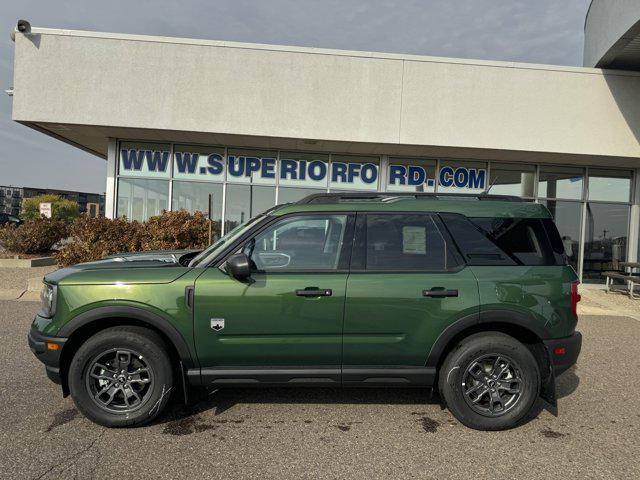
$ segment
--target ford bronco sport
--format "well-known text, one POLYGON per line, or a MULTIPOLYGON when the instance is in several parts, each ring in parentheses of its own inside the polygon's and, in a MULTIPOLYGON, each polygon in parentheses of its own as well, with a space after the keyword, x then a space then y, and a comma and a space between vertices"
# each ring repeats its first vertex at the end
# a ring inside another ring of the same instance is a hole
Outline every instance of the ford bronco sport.
POLYGON ((555 378, 576 362, 581 346, 581 334, 575 331, 577 321, 578 283, 575 271, 568 265, 558 232, 546 207, 511 197, 458 197, 438 194, 320 194, 272 209, 233 230, 202 252, 165 252, 122 255, 59 270, 44 277, 41 308, 27 337, 32 351, 45 364, 48 375, 90 420, 109 427, 143 425, 159 415, 175 390, 189 391, 189 386, 223 387, 262 385, 420 386, 437 388, 448 409, 461 423, 475 429, 496 430, 514 427, 535 413, 540 398, 555 401, 555 378))

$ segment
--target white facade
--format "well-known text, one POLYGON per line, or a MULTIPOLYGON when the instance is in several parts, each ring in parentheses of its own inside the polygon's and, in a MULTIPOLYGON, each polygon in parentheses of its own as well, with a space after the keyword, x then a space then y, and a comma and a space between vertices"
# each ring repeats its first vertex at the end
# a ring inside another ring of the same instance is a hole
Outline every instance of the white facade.
POLYGON ((291 201, 316 191, 396 191, 400 190, 473 193, 484 192, 513 194, 545 203, 557 218, 569 255, 584 279, 598 281, 601 269, 616 267, 618 262, 638 258, 640 141, 640 73, 635 72, 303 48, 34 28, 29 35, 16 34, 13 119, 107 159, 106 213, 142 219, 166 209, 204 210, 211 194, 219 233, 278 202, 291 201))

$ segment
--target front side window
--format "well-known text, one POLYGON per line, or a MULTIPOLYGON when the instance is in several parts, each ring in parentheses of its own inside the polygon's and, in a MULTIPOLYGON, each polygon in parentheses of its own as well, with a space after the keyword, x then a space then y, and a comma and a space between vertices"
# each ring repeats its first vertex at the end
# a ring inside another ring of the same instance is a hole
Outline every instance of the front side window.
POLYGON ((366 270, 407 271, 441 271, 454 266, 453 253, 449 251, 447 243, 430 215, 420 214, 381 214, 367 216, 366 225, 366 270))
POLYGON ((264 272, 338 270, 346 239, 347 215, 310 215, 286 218, 270 226, 247 243, 243 250, 250 258, 254 270, 264 272))

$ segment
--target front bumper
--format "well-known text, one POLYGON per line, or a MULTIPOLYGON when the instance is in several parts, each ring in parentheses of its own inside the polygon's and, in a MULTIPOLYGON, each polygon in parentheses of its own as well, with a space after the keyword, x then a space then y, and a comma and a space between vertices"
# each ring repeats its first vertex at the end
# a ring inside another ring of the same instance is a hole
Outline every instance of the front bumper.
POLYGON ((557 339, 543 340, 549 355, 551 366, 555 375, 558 376, 567 370, 576 363, 581 350, 582 342, 582 336, 580 332, 575 332, 571 336, 557 339))
POLYGON ((47 375, 54 383, 61 384, 60 369, 60 358, 63 347, 67 339, 62 337, 53 337, 43 335, 36 330, 32 328, 28 335, 28 343, 31 350, 39 361, 45 365, 47 375), (57 345, 57 348, 53 347, 57 345))

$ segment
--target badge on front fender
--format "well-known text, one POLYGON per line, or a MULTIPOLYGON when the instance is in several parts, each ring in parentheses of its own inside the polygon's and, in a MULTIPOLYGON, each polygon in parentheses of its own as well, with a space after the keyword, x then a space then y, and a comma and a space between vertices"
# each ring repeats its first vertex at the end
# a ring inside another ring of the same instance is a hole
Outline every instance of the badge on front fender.
POLYGON ((218 332, 224 329, 225 321, 224 319, 216 318, 211 318, 210 321, 210 325, 213 330, 218 332))

